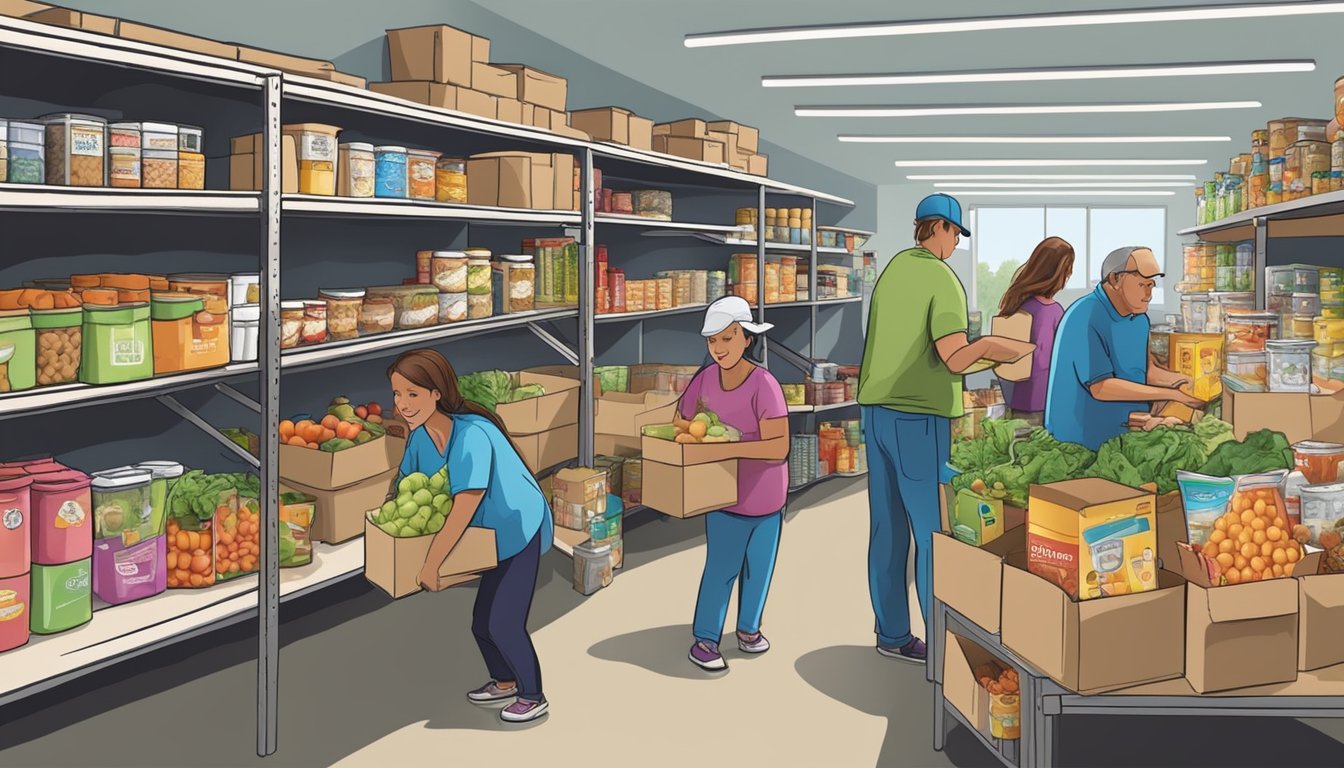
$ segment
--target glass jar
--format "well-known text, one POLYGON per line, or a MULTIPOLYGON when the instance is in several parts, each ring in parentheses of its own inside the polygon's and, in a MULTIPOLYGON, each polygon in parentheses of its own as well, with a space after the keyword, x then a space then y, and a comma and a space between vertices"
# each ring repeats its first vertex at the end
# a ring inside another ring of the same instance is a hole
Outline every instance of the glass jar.
POLYGON ((508 269, 507 301, 509 313, 526 312, 534 311, 535 306, 534 296, 535 274, 535 268, 530 256, 505 256, 508 269))
POLYGON ((322 196, 334 196, 336 189, 337 138, 340 128, 313 122, 282 126, 282 133, 294 139, 297 145, 298 165, 298 193, 322 196))
POLYGON ((364 299, 366 292, 362 289, 324 290, 319 291, 319 298, 325 301, 327 337, 334 341, 354 339, 360 335, 359 325, 364 299))
POLYGON ((28 122, 10 121, 8 128, 8 157, 6 179, 9 183, 30 184, 43 184, 45 180, 45 128, 41 124, 28 122))
POLYGON ((467 202, 467 180, 465 159, 457 158, 442 157, 436 163, 436 199, 440 202, 464 204, 467 202))
POLYGON ((452 251, 437 251, 432 253, 431 262, 431 273, 430 280, 440 292, 464 294, 468 292, 468 265, 469 259, 465 253, 452 251))
POLYGON ((1258 352, 1230 352, 1226 354, 1227 375, 1264 388, 1267 384, 1267 359, 1265 351, 1258 352))
POLYGON ((1311 353, 1317 344, 1312 340, 1270 340, 1265 343, 1267 358, 1268 382, 1270 392, 1309 392, 1311 384, 1311 353))
POLYGON ((47 184, 54 185, 93 187, 106 186, 106 121, 98 117, 74 114, 61 114, 44 117, 46 161, 45 178, 47 184))
POLYGON ((82 310, 74 309, 32 310, 31 324, 34 329, 37 348, 36 361, 36 382, 39 387, 77 382, 81 359, 82 337, 82 310))
POLYGON ((1339 509, 1344 506, 1344 484, 1333 481, 1325 484, 1308 485, 1300 488, 1300 524, 1306 526, 1310 532, 1310 544, 1320 547, 1320 537, 1324 532, 1337 530, 1337 522, 1340 518, 1339 509))
POLYGON ((304 300, 304 305, 301 338, 303 344, 314 344, 326 341, 328 335, 327 320, 327 302, 320 300, 304 300))
POLYGON ((1302 142, 1301 157, 1301 173, 1305 189, 1304 196, 1324 194, 1330 191, 1330 177, 1332 157, 1332 144, 1322 138, 1322 140, 1302 142))
POLYGON ((141 123, 142 141, 141 145, 143 149, 179 151, 180 147, 180 134, 179 127, 173 124, 150 122, 141 123))
POLYGON ((1285 160, 1282 156, 1268 161, 1268 173, 1269 181, 1266 193, 1266 205, 1275 205, 1283 201, 1285 160))
POLYGON ((1336 483, 1340 480, 1340 468, 1344 463, 1344 444, 1318 441, 1300 441, 1292 446, 1294 454, 1294 463, 1297 470, 1303 473, 1308 484, 1336 483))
POLYGON ((205 190, 205 157, 202 153, 183 151, 178 152, 178 188, 185 190, 205 190))
POLYGON ((469 259, 467 267, 467 292, 471 295, 485 296, 489 297, 492 292, 492 285, 491 266, 489 261, 485 259, 469 259))
POLYGON ((369 198, 374 196, 375 182, 375 159, 373 144, 359 142, 339 144, 338 195, 357 198, 369 198))
POLYGON ((402 199, 407 198, 407 152, 404 147, 392 146, 380 146, 375 149, 375 197, 383 198, 402 199))
POLYGON ((439 307, 439 323, 455 323, 468 319, 468 295, 464 293, 440 293, 438 297, 439 307))
MULTIPOLYGON (((1285 149, 1283 176, 1283 201, 1296 200, 1311 194, 1312 172, 1319 169, 1321 146, 1325 139, 1325 131, 1323 126, 1311 125, 1301 125, 1297 130, 1297 140, 1285 149), (1312 159, 1312 165, 1307 165, 1309 155, 1312 159)), ((1327 145, 1325 157, 1329 157, 1327 145)))
POLYGON ((1279 327, 1279 315, 1268 312, 1249 312, 1233 310, 1225 313, 1223 321, 1227 352, 1263 351, 1267 341, 1277 339, 1279 327))
POLYGON ((177 150, 157 150, 143 149, 142 154, 141 171, 142 177, 141 181, 144 188, 163 189, 174 189, 178 188, 179 159, 177 150))
POLYGON ((113 146, 108 149, 108 180, 109 186, 117 188, 140 188, 142 184, 141 150, 137 147, 113 146))
POLYGON ((301 301, 283 301, 281 305, 281 349, 289 349, 299 346, 302 340, 305 312, 305 304, 301 301))
POLYGON ((419 200, 436 200, 436 164, 440 153, 428 150, 415 149, 407 152, 407 195, 410 199, 419 200))
POLYGON ((388 332, 394 329, 396 318, 396 309, 394 301, 389 297, 368 297, 367 293, 362 303, 359 324, 359 332, 362 336, 388 332))
POLYGON ((468 319, 486 319, 492 317, 493 307, 493 300, 491 294, 480 295, 476 294, 468 294, 468 319))

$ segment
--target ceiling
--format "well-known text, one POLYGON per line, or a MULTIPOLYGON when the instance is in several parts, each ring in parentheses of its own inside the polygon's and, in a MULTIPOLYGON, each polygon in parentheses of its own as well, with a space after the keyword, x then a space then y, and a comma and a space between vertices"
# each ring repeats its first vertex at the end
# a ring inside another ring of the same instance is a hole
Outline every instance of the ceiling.
MULTIPOLYGON (((1249 150, 1250 131, 1279 116, 1329 117, 1333 108, 1333 83, 1344 71, 1344 15, 978 32, 861 39, 793 42, 689 49, 682 44, 685 34, 781 26, 1190 5, 1199 0, 1111 0, 1063 3, 1034 0, 999 1, 981 0, 939 4, 901 0, 831 0, 825 3, 748 0, 491 0, 488 9, 654 88, 718 114, 760 127, 770 142, 875 185, 904 184, 908 173, 976 173, 982 169, 900 169, 893 160, 1024 158, 1206 159, 1210 165, 1194 168, 1149 167, 1044 169, 1050 173, 1193 173, 1202 179, 1226 167, 1229 157, 1249 150), (1245 61, 1270 59, 1316 59, 1318 69, 1312 73, 1028 83, 804 88, 763 88, 762 75, 913 73, 964 70, 1245 61), (1179 113, 1040 116, 878 118, 794 117, 794 105, 926 105, 1260 100, 1262 108, 1179 113), (840 133, 931 135, 1035 134, 1226 135, 1232 142, 1124 145, 917 145, 840 143, 840 133)), ((983 169, 985 173, 1024 173, 1039 169, 983 169)))

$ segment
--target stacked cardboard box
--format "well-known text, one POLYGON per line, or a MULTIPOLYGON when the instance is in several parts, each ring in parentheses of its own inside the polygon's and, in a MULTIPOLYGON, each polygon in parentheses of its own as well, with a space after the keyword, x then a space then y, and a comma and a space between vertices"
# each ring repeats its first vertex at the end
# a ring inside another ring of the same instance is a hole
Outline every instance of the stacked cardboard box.
POLYGON ((469 179, 467 203, 473 205, 550 210, 578 210, 578 201, 572 187, 572 179, 575 160, 572 155, 522 152, 496 152, 476 155, 467 160, 467 175, 469 179))
POLYGON ((523 371, 513 374, 519 386, 536 384, 543 388, 545 395, 515 402, 498 404, 496 411, 524 462, 534 474, 578 457, 578 421, 579 387, 576 377, 557 376, 537 371, 523 371))
POLYGON ((762 176, 767 175, 768 157, 759 153, 759 133, 757 129, 729 121, 707 122, 699 119, 691 118, 654 126, 653 150, 659 152, 697 161, 728 165, 734 169, 762 176))
POLYGON ((311 540, 334 544, 357 537, 365 532, 366 513, 379 507, 386 499, 406 445, 405 439, 389 435, 339 452, 331 453, 287 445, 280 445, 279 469, 281 490, 298 492, 316 499, 316 517, 310 535, 311 540))
POLYGON ((587 134, 594 140, 624 145, 637 149, 649 150, 653 148, 653 122, 630 111, 619 107, 610 106, 573 111, 569 115, 570 125, 587 134))

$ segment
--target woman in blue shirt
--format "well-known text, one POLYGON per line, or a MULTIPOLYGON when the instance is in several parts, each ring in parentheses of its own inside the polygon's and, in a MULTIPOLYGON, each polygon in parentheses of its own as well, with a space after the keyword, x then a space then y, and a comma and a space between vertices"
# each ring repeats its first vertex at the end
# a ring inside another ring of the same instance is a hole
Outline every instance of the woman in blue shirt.
POLYGON ((412 429, 400 468, 401 477, 417 472, 432 476, 446 465, 452 505, 443 528, 435 536, 418 579, 428 590, 441 590, 439 570, 469 525, 492 529, 496 534, 498 566, 482 576, 475 603, 472 628, 492 681, 467 694, 472 703, 489 704, 513 700, 501 713, 501 719, 510 723, 530 722, 542 716, 549 708, 542 691, 539 662, 526 626, 542 554, 552 546, 553 526, 549 506, 538 484, 508 438, 497 416, 478 404, 463 399, 454 370, 442 355, 432 350, 415 350, 400 356, 388 371, 396 410, 412 429))

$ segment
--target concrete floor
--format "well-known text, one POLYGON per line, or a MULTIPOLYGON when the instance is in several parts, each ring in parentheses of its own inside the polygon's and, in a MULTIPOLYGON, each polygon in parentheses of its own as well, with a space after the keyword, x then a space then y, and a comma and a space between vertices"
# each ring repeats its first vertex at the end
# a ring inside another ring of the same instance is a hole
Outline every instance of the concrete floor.
MULTIPOLYGON (((793 505, 764 626, 775 648, 758 658, 729 653, 729 672, 712 678, 685 660, 702 556, 703 522, 656 519, 627 531, 627 567, 612 587, 586 599, 571 590, 568 558, 547 554, 531 620, 553 712, 543 721, 520 729, 499 725, 495 712, 468 705, 462 693, 487 679, 468 628, 474 589, 467 587, 392 602, 358 578, 284 607, 279 753, 266 761, 255 758, 255 634, 251 624, 226 629, 90 676, 80 682, 0 711, 0 766, 204 766, 575 765, 579 764, 841 766, 992 766, 998 763, 966 731, 954 731, 943 754, 932 751, 932 704, 922 668, 876 656, 866 588, 867 508, 863 482, 842 481, 816 488, 793 505)), ((1338 766, 1344 763, 1344 725, 1200 718, 1066 719, 1059 748, 1062 766, 1338 766)))

